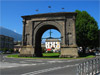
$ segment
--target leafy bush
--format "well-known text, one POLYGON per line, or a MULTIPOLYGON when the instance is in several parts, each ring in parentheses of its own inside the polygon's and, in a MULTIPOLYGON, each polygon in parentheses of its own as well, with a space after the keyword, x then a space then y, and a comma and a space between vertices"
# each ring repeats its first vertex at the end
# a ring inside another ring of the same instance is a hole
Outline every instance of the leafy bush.
POLYGON ((12 49, 9 50, 11 53, 15 51, 12 49))
POLYGON ((45 53, 46 52, 46 48, 44 47, 42 47, 42 53, 45 53))
POLYGON ((53 50, 49 51, 46 52, 48 53, 53 53, 53 50))
POLYGON ((5 53, 10 49, 5 48, 1 50, 4 52, 5 53))

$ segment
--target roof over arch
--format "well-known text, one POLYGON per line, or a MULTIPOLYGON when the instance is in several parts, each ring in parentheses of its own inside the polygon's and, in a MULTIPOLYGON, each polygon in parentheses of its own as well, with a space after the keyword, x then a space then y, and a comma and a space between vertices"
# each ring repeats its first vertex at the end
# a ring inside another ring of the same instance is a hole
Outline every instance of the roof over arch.
POLYGON ((77 13, 75 12, 57 12, 55 13, 49 13, 37 14, 31 15, 21 16, 23 19, 30 18, 44 17, 51 17, 54 16, 52 17, 58 16, 62 16, 73 15, 77 15, 77 13))

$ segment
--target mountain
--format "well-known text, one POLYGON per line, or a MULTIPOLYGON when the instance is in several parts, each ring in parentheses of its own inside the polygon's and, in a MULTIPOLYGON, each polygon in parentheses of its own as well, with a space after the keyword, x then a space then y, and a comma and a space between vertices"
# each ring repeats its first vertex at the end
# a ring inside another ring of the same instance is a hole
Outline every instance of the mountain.
POLYGON ((17 33, 13 31, 8 29, 1 26, 0 27, 0 35, 4 35, 7 36, 15 38, 14 39, 14 41, 22 41, 22 35, 17 33))

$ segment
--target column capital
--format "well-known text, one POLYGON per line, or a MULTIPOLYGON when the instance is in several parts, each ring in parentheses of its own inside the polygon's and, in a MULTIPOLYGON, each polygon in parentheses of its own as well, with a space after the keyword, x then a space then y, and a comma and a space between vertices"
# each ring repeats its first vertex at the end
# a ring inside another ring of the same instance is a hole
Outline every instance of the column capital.
POLYGON ((23 23, 24 26, 26 23, 26 21, 22 21, 23 23))

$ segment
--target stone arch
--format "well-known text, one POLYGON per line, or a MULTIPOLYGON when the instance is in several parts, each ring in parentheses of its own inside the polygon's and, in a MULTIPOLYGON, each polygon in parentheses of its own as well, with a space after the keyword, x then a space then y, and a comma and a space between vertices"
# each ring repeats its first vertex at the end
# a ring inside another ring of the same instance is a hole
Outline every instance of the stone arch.
POLYGON ((34 30, 35 31, 36 31, 43 26, 48 25, 50 25, 55 26, 58 30, 59 31, 63 34, 62 29, 62 24, 61 26, 58 22, 54 21, 45 21, 43 22, 42 22, 37 25, 36 26, 34 30))
POLYGON ((23 33, 22 48, 20 52, 20 56, 42 56, 41 51, 39 51, 39 50, 41 46, 38 46, 42 43, 40 43, 41 39, 40 39, 42 35, 46 30, 50 29, 54 29, 58 30, 61 34, 62 39, 61 39, 62 41, 61 52, 60 56, 63 57, 76 56, 74 57, 78 56, 76 41, 75 26, 75 20, 77 13, 73 12, 60 12, 56 13, 50 13, 40 14, 32 15, 22 16, 23 20, 23 33), (36 50, 37 47, 37 52, 36 50), (70 24, 72 25, 69 25, 70 24), (72 34, 69 34, 70 33, 72 34))
POLYGON ((49 29, 54 29, 58 30, 61 34, 62 36, 62 32, 63 33, 61 29, 62 29, 61 25, 58 23, 54 21, 50 21, 52 22, 49 21, 47 22, 43 22, 38 25, 35 29, 34 31, 35 31, 34 35, 34 39, 35 49, 35 56, 42 56, 41 47, 41 38, 44 32, 49 29))

